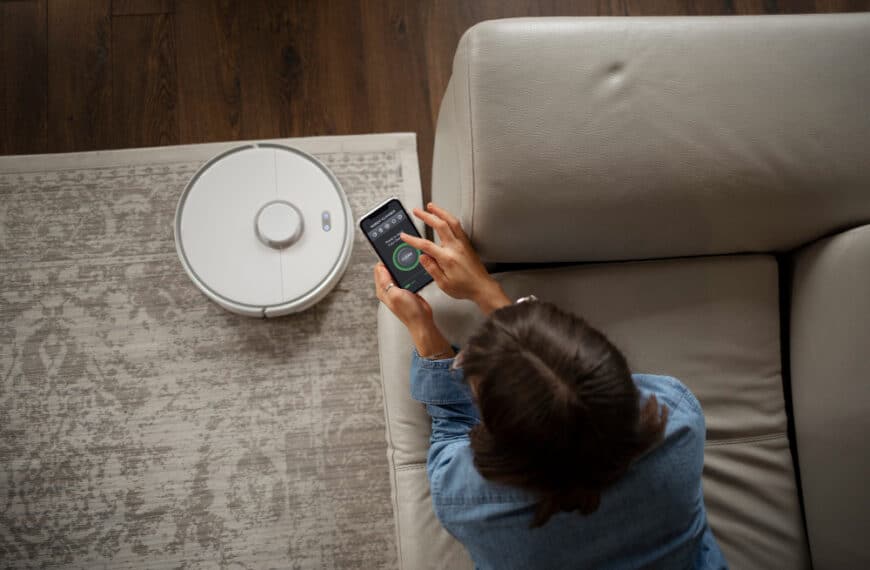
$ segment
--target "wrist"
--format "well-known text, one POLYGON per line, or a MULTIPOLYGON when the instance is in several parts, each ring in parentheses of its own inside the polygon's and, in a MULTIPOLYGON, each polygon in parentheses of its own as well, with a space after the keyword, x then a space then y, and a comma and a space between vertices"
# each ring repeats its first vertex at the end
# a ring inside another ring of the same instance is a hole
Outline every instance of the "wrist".
POLYGON ((454 352, 451 345, 433 323, 431 325, 417 328, 411 331, 411 336, 418 354, 423 357, 442 354, 441 358, 448 358, 454 356, 454 352))
POLYGON ((474 301, 486 317, 495 310, 511 304, 511 300, 506 295, 498 282, 491 278, 488 282, 480 291, 477 298, 474 301))

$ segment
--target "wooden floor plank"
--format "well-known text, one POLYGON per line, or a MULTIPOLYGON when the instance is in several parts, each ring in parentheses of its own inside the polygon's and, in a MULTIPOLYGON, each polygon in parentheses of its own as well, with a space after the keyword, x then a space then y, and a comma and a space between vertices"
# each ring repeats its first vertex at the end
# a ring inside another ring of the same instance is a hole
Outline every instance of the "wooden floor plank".
POLYGON ((178 95, 176 74, 173 17, 170 13, 153 15, 114 17, 112 24, 112 51, 116 56, 113 60, 112 83, 112 107, 115 124, 124 124, 125 128, 113 130, 112 147, 138 147, 177 144, 179 140, 176 105, 178 95))
POLYGON ((292 106, 304 107, 306 103, 304 73, 311 63, 310 58, 303 59, 301 44, 305 41, 318 6, 310 2, 273 2, 266 0, 253 0, 250 9, 243 10, 240 15, 240 79, 242 92, 241 105, 241 136, 245 139, 252 139, 294 136, 298 133, 307 131, 305 125, 294 117, 292 106))
POLYGON ((853 12, 870 11, 870 0, 816 0, 814 3, 814 10, 821 13, 834 12, 853 12))
MULTIPOLYGON (((384 131, 378 128, 368 110, 371 106, 367 86, 372 77, 365 65, 361 14, 372 4, 355 0, 325 0, 325 7, 318 10, 313 31, 305 45, 306 53, 319 62, 312 81, 307 74, 304 79, 307 99, 319 100, 321 123, 329 132, 337 134, 384 131)), ((294 106, 295 111, 299 113, 300 109, 294 106)))
POLYGON ((242 138, 257 138, 275 136, 302 136, 306 133, 316 132, 324 135, 372 132, 373 125, 367 112, 366 71, 362 59, 359 2, 355 0, 330 0, 314 3, 303 0, 278 4, 261 0, 255 0, 241 15, 241 44, 242 138))
POLYGON ((430 198, 431 159, 434 137, 434 112, 431 108, 426 57, 422 48, 423 22, 420 11, 414 3, 401 0, 386 0, 382 2, 366 3, 362 15, 362 64, 366 70, 366 96, 369 102, 365 111, 370 114, 372 124, 377 131, 412 131, 417 133, 417 142, 424 201, 430 198))
POLYGON ((239 3, 229 0, 186 0, 176 5, 175 24, 175 37, 178 89, 178 105, 177 116, 180 139, 186 144, 240 139, 240 108, 241 90, 239 72, 239 3))
POLYGON ((292 3, 277 3, 264 0, 252 0, 249 8, 240 13, 240 27, 239 76, 241 93, 240 106, 240 136, 244 139, 264 139, 290 136, 299 130, 293 122, 290 106, 295 103, 300 104, 304 101, 302 64, 294 31, 296 24, 291 17, 292 3))
POLYGON ((45 0, 36 0, 24 2, 0 2, 0 134, 0 154, 25 153, 38 153, 43 151, 46 145, 47 126, 46 75, 47 68, 46 63, 45 0))
POLYGON ((164 14, 171 14, 175 12, 175 0, 112 0, 112 16, 122 16, 164 14))
POLYGON ((111 0, 53 0, 47 4, 47 88, 48 97, 46 150, 50 152, 91 150, 109 147, 112 141, 111 100, 111 0))

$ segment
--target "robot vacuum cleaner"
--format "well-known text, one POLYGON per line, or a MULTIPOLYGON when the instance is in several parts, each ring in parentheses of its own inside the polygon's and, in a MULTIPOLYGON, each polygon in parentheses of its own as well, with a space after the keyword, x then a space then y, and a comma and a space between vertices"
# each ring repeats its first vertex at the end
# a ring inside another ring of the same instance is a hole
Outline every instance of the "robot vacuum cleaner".
POLYGON ((301 311, 312 306, 328 294, 341 278, 349 262, 353 243, 353 216, 344 192, 335 176, 319 161, 305 152, 278 144, 257 143, 236 147, 208 161, 187 184, 178 203, 175 219, 175 239, 178 255, 188 275, 201 291, 220 306, 234 313, 255 317, 275 317, 301 311))

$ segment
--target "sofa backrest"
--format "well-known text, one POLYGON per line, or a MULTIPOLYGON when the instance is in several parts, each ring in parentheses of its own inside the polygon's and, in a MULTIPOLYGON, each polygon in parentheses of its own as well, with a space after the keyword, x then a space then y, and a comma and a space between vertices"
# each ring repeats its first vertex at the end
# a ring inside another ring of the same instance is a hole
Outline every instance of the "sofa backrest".
POLYGON ((458 214, 483 258, 495 262, 560 262, 640 259, 727 253, 786 251, 836 231, 870 222, 870 62, 870 13, 750 17, 522 18, 482 22, 465 33, 460 42, 438 120, 433 169, 433 197, 458 214))

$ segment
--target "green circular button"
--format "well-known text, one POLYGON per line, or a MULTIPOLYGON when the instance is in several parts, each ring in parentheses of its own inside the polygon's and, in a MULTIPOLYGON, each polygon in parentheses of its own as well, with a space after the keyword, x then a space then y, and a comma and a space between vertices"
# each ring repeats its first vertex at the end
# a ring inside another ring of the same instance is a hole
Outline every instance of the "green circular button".
POLYGON ((420 257, 420 251, 413 248, 407 244, 402 244, 394 250, 392 258, 394 266, 400 270, 405 271, 410 271, 418 266, 420 257), (404 249, 412 250, 414 252, 413 258, 406 253, 401 253, 404 249), (405 265, 400 260, 401 258, 405 258, 405 265), (409 265, 410 259, 413 259, 413 263, 409 265))

